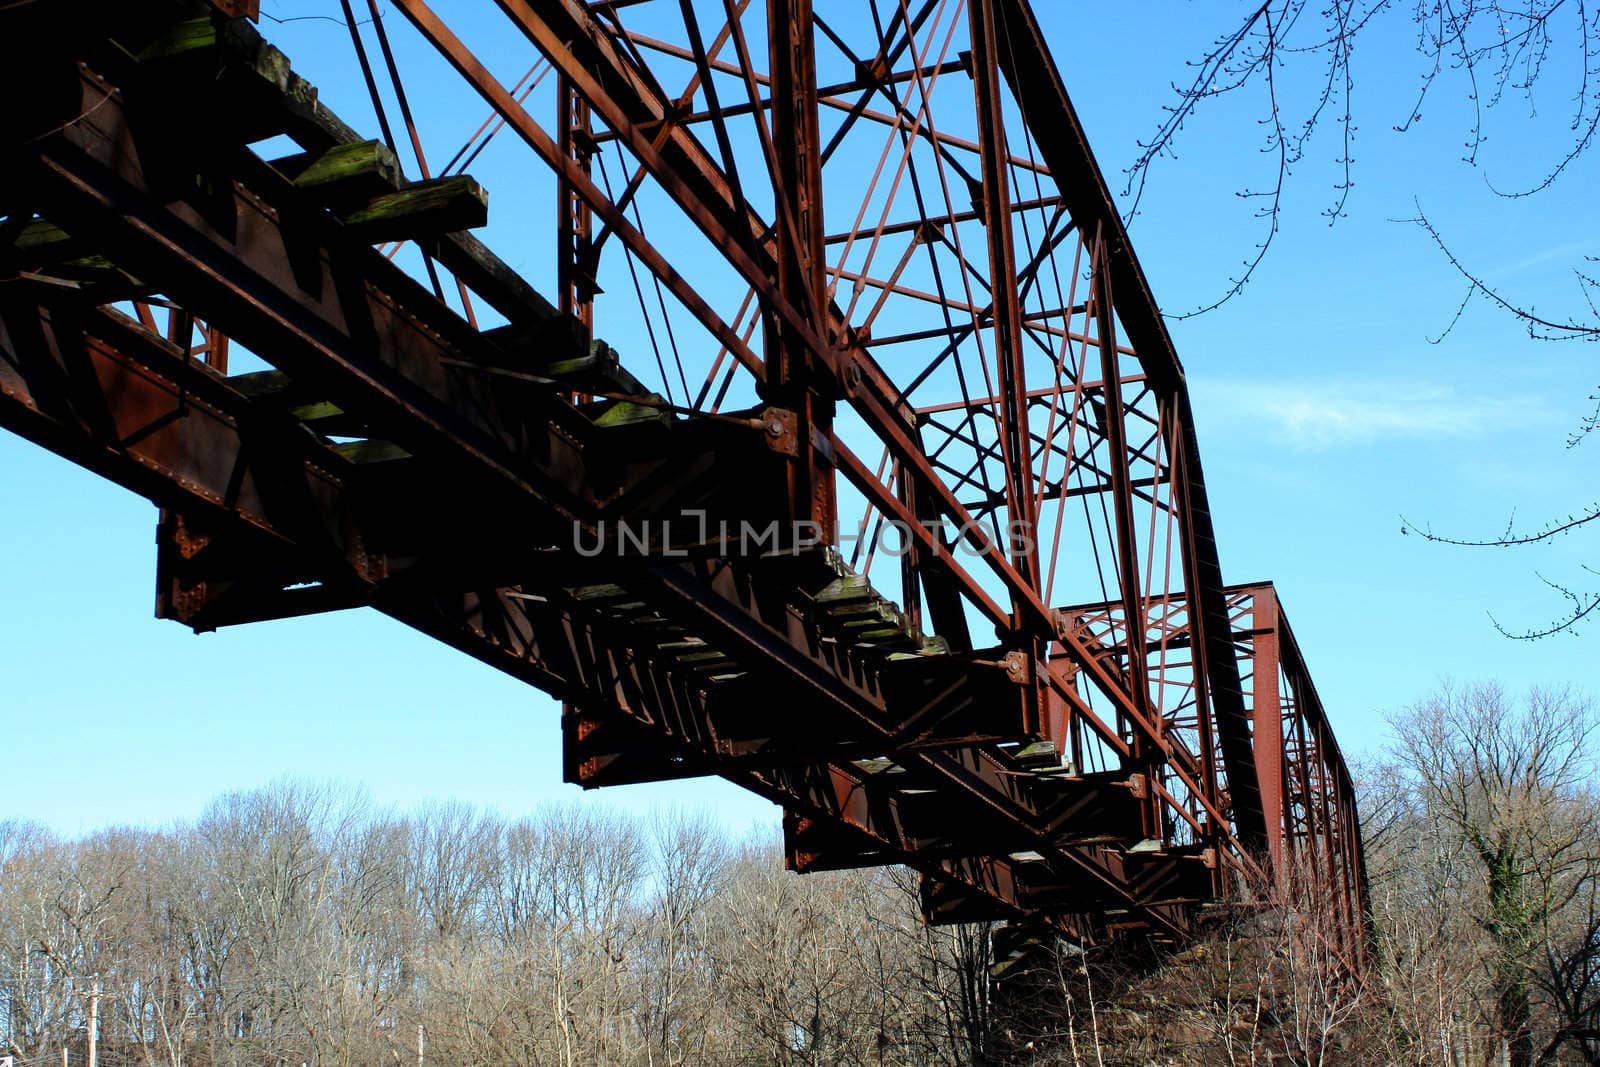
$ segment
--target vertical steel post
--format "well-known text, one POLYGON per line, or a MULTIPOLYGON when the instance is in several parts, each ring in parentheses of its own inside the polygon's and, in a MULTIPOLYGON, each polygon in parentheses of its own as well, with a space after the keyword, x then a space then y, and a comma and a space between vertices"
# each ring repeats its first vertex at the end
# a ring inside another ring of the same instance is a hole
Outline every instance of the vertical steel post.
MULTIPOLYGON (((772 135, 778 163, 773 175, 778 289, 785 300, 808 315, 818 337, 827 338, 829 331, 821 310, 825 306, 824 239, 817 77, 811 0, 769 0, 767 9, 771 90, 772 135)), ((834 411, 833 384, 823 382, 817 362, 804 341, 771 314, 765 322, 766 360, 765 399, 796 415, 796 454, 789 465, 788 497, 791 522, 815 522, 827 544, 836 540, 836 502, 833 467, 827 460, 834 411)))
MULTIPOLYGON (((923 629, 923 619, 920 574, 916 564, 918 557, 924 555, 918 548, 914 539, 907 536, 902 555, 901 578, 901 607, 914 627, 923 629)), ((892 483, 901 502, 915 514, 916 502, 907 471, 897 460, 892 466, 892 483)))
MULTIPOLYGON (((1146 614, 1133 513, 1133 493, 1128 467, 1129 458, 1109 259, 1103 234, 1097 234, 1091 246, 1093 281, 1091 298, 1104 387, 1104 433, 1113 497, 1115 536, 1125 622, 1127 685, 1136 713, 1144 717, 1153 731, 1162 732, 1165 724, 1152 708, 1145 643, 1146 614)), ((1162 757, 1158 750, 1146 740, 1142 731, 1134 730, 1134 760, 1142 773, 1156 774, 1162 757)), ((1161 836, 1153 789, 1147 831, 1152 836, 1161 836)))
MULTIPOLYGON (((998 38, 992 0, 973 0, 969 7, 972 71, 983 190, 982 212, 987 237, 1001 456, 1004 467, 1008 515, 1007 548, 1014 567, 1033 590, 1041 589, 1037 515, 1023 346, 1021 300, 1017 282, 1007 141, 996 50, 998 38)), ((1036 677, 1046 644, 1035 638, 1025 648, 1028 666, 1026 722, 1045 732, 1045 683, 1036 677)), ((1026 606, 1020 593, 1012 592, 1012 626, 1020 635, 1026 606)))
MULTIPOLYGON (((1290 847, 1302 846, 1306 856, 1306 865, 1314 877, 1319 876, 1315 836, 1317 824, 1317 808, 1313 793, 1312 768, 1310 758, 1311 747, 1306 734, 1305 719, 1292 688, 1287 706, 1290 715, 1285 719, 1280 711, 1280 719, 1294 738, 1294 766, 1288 766, 1289 756, 1286 748, 1284 756, 1286 765, 1284 777, 1286 783, 1297 784, 1301 815, 1299 837, 1290 841, 1290 847)), ((1285 815, 1291 838, 1296 828, 1292 823, 1296 791, 1285 786, 1285 815)))
POLYGON ((1273 877, 1280 882, 1284 875, 1284 836, 1287 817, 1284 781, 1284 738, 1281 697, 1278 686, 1280 654, 1278 630, 1278 607, 1275 594, 1269 587, 1258 587, 1252 591, 1253 672, 1252 729, 1255 767, 1266 824, 1266 844, 1273 877))
MULTIPOLYGON (((1334 857, 1331 838, 1332 816, 1329 806, 1332 785, 1325 756, 1327 750, 1322 721, 1300 726, 1310 748, 1305 755, 1309 773, 1314 770, 1317 777, 1315 782, 1317 810, 1316 819, 1319 841, 1316 850, 1321 866, 1319 882, 1330 887, 1334 885, 1334 857)), ((1298 675, 1292 683, 1296 691, 1296 709, 1304 707, 1300 691, 1305 679, 1298 675)), ((1307 796, 1307 808, 1311 808, 1312 798, 1307 796)), ((1305 716, 1302 711, 1299 721, 1304 724, 1305 716)))
MULTIPOLYGON (((593 316, 593 296, 597 290, 594 275, 597 265, 593 262, 591 209, 566 179, 558 175, 558 278, 560 310, 579 324, 582 343, 586 345, 592 340, 593 316)), ((589 104, 578 94, 571 80, 563 75, 558 78, 557 97, 560 110, 558 126, 558 146, 562 154, 578 163, 587 174, 594 145, 591 134, 589 104)))
POLYGON ((229 338, 213 324, 208 322, 206 328, 207 337, 205 362, 211 367, 224 375, 228 373, 229 338))
POLYGON ((977 133, 981 157, 984 220, 988 242, 994 354, 998 385, 1000 448, 1006 474, 1010 551, 1014 567, 1037 588, 1039 584, 1036 510, 1024 364, 1021 302, 1017 284, 1011 196, 1007 167, 1008 151, 998 65, 995 56, 996 28, 992 0, 973 0, 969 7, 977 133))

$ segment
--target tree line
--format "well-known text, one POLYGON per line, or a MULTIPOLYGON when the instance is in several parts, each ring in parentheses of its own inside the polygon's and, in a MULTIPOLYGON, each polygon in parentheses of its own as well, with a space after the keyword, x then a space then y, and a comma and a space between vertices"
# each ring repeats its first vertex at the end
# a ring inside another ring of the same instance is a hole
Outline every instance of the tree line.
POLYGON ((965 1028, 962 991, 947 987, 960 935, 920 925, 913 884, 902 871, 880 870, 801 878, 783 871, 776 842, 732 839, 706 818, 682 815, 640 821, 578 803, 511 820, 450 803, 403 816, 374 810, 360 795, 336 787, 286 782, 220 798, 195 822, 160 830, 108 830, 71 842, 17 822, 0 826, 0 1034, 21 1065, 58 1064, 63 1045, 77 1067, 92 985, 100 987, 98 1053, 102 1064, 369 1064, 418 1062, 434 1064, 883 1062, 884 1049, 925 1062, 955 1062, 965 1028))
POLYGON ((704 817, 681 813, 640 820, 580 802, 513 819, 451 803, 395 814, 342 787, 289 781, 220 797, 195 821, 158 829, 114 829, 66 840, 28 823, 0 822, 0 1043, 24 1067, 83 1067, 90 1007, 97 1011, 97 1066, 516 1064, 1418 1063, 1600 1063, 1600 812, 1592 782, 1593 709, 1572 692, 1536 690, 1522 699, 1482 686, 1442 692, 1397 716, 1394 748, 1361 770, 1372 898, 1372 964, 1354 977, 1326 952, 1315 885, 1278 885, 1279 907, 1261 905, 1264 887, 1241 886, 1228 906, 1210 909, 1206 934, 1177 953, 1066 944, 1004 928, 922 925, 913 874, 894 868, 795 875, 783 870, 780 844, 764 833, 741 839, 704 817))

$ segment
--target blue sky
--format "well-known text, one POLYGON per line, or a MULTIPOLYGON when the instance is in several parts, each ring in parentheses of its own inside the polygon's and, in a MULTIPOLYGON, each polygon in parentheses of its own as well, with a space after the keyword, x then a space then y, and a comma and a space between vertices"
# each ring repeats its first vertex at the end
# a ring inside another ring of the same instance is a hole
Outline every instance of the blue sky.
MULTIPOLYGON (((1466 117, 1458 89, 1443 84, 1422 123, 1403 137, 1389 128, 1405 117, 1418 66, 1403 24, 1376 29, 1357 55, 1357 185, 1337 226, 1317 214, 1332 198, 1333 127, 1313 146, 1290 189, 1278 245, 1241 296, 1214 313, 1171 324, 1190 382, 1227 580, 1274 579, 1347 752, 1375 751, 1385 740, 1384 713, 1419 699, 1442 679, 1499 678, 1514 690, 1539 681, 1594 688, 1597 634, 1512 643, 1493 631, 1488 609, 1512 627, 1542 623, 1562 607, 1534 573, 1582 584, 1597 545, 1581 535, 1519 552, 1449 548, 1401 534, 1402 517, 1460 536, 1495 534, 1512 514, 1531 523, 1592 502, 1592 448, 1564 448, 1597 382, 1590 346, 1534 344, 1501 314, 1475 304, 1439 345, 1464 288, 1410 217, 1417 198, 1464 260, 1507 291, 1554 313, 1578 308, 1570 269, 1596 247, 1583 169, 1536 197, 1506 201, 1489 190, 1535 179, 1557 154, 1566 101, 1553 86, 1539 114, 1510 99, 1495 112, 1479 167, 1460 164, 1466 117)), ((512 812, 579 792, 560 783, 558 710, 547 697, 369 611, 348 612, 198 635, 152 618, 155 508, 19 439, 0 432, 0 730, 9 782, 0 815, 37 819, 65 833, 194 816, 211 796, 288 775, 359 782, 381 803, 408 806, 429 798, 458 798, 512 812)), ((1153 2, 1135 5, 1037 5, 1103 168, 1115 186, 1193 54, 1225 26, 1224 6, 1153 2)), ((1252 109, 1226 102, 1189 125, 1177 156, 1157 169, 1132 235, 1160 302, 1177 312, 1214 299, 1260 234, 1237 191, 1263 163, 1252 109)), ((325 21, 262 25, 351 123, 375 135, 341 28, 325 21)), ((472 170, 492 191, 489 244, 533 275, 548 261, 547 202, 521 206, 497 143, 472 170)), ((734 827, 776 824, 775 808, 714 780, 608 791, 591 801, 642 810, 665 804, 709 808, 734 827)), ((447 96, 418 92, 417 106, 431 154, 447 156, 482 115, 451 113, 447 96)), ((264 10, 281 18, 337 11, 337 4, 265 0, 264 10)), ((441 13, 492 40, 487 17, 441 2, 441 13)), ((403 64, 425 64, 394 19, 403 64)), ((514 79, 518 57, 494 65, 514 79)))

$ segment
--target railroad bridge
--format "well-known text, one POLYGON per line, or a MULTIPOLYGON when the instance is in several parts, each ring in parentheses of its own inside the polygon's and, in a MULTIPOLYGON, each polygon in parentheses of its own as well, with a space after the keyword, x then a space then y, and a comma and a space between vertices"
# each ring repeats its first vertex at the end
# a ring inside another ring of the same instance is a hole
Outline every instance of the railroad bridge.
POLYGON ((340 0, 351 68, 361 70, 380 136, 357 133, 256 27, 252 0, 14 0, 1 6, 0 425, 158 503, 158 614, 198 629, 367 605, 559 698, 566 778, 585 786, 718 774, 782 805, 788 862, 798 871, 897 863, 917 869, 930 922, 1042 918, 1078 938, 1181 937, 1235 887, 1314 879, 1350 963, 1362 959, 1366 889, 1352 783, 1272 586, 1223 581, 1183 370, 1035 16, 1024 0, 765 1, 499 0, 450 25, 422 0, 390 0, 404 21, 340 0), (508 156, 496 210, 535 204, 543 222, 523 239, 550 254, 525 278, 477 240, 491 201, 466 166, 508 156), (450 162, 411 104, 418 87, 483 123, 450 162), (431 62, 421 83, 401 73, 421 53, 431 62))

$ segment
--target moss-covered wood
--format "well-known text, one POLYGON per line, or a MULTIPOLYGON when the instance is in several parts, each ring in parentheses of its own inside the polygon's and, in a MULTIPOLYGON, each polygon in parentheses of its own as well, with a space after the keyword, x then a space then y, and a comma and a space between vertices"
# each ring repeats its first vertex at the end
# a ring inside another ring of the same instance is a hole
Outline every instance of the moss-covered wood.
POLYGON ((343 215, 345 224, 364 240, 375 242, 432 236, 482 226, 487 222, 487 192, 469 176, 459 175, 425 181, 375 197, 364 205, 343 215))
POLYGON ((326 436, 342 436, 357 437, 369 431, 365 421, 329 401, 324 400, 298 405, 290 409, 290 414, 316 433, 326 436))
POLYGON ((217 23, 210 15, 182 20, 170 24, 138 53, 138 59, 142 62, 152 62, 183 57, 195 57, 209 50, 214 50, 218 43, 217 23))
POLYGON ((267 370, 234 375, 228 378, 229 385, 244 396, 251 398, 263 398, 281 395, 291 388, 293 381, 286 373, 278 370, 267 370))
POLYGON ((334 444, 333 449, 351 462, 362 465, 389 462, 409 458, 411 454, 393 442, 381 440, 362 440, 334 444))
POLYGON ((311 192, 325 203, 354 209, 365 205, 375 198, 399 189, 401 180, 399 164, 393 152, 376 140, 350 144, 335 145, 318 154, 303 153, 273 161, 273 167, 293 180, 295 185, 311 192))
POLYGON ((241 21, 222 19, 215 15, 206 15, 170 22, 136 52, 139 62, 152 68, 159 68, 175 61, 183 67, 198 62, 232 71, 247 72, 282 91, 287 87, 291 64, 283 52, 263 39, 254 28, 241 21))
MULTIPOLYGON (((659 407, 628 401, 614 401, 607 405, 604 411, 593 419, 595 426, 602 428, 618 428, 658 423, 670 419, 670 415, 659 407)), ((664 399, 652 394, 650 399, 664 403, 664 399)))
POLYGON ((285 411, 318 433, 328 436, 360 437, 368 431, 365 422, 331 401, 317 398, 314 388, 302 381, 298 381, 276 369, 229 376, 228 383, 234 390, 263 406, 285 411))
POLYGON ((67 254, 82 255, 85 247, 55 224, 43 219, 37 219, 23 225, 13 243, 15 249, 36 261, 54 260, 67 258, 67 254))
POLYGON ((36 219, 23 225, 13 241, 6 260, 10 268, 20 271, 23 277, 83 290, 104 301, 129 298, 143 294, 147 289, 137 278, 120 268, 98 250, 93 242, 68 233, 48 220, 36 219))

